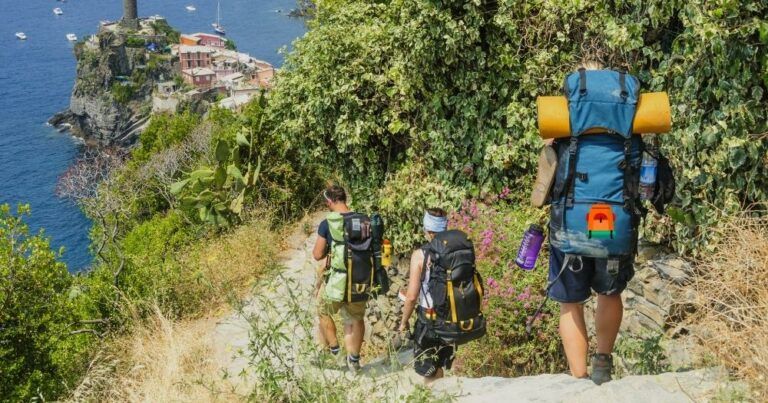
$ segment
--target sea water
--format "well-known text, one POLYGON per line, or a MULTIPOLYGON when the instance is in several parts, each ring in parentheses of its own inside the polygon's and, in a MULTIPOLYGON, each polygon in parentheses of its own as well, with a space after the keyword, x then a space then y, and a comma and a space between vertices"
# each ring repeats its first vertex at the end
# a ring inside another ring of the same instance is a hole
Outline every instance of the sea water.
MULTIPOLYGON (((122 12, 122 0, 17 1, 3 1, 0 11, 0 204, 29 203, 33 214, 27 221, 35 234, 43 228, 54 249, 64 248, 63 258, 72 273, 85 269, 91 264, 88 234, 91 223, 72 202, 58 198, 54 193, 57 180, 83 149, 81 143, 67 134, 62 134, 44 124, 50 116, 67 107, 75 76, 75 59, 72 51, 73 45, 66 38, 66 33, 75 33, 80 39, 96 32, 100 20, 118 20, 122 12), (28 40, 19 41, 14 34, 19 31, 27 33, 28 40), (64 14, 56 17, 51 10, 56 7, 62 8, 64 14)), ((284 56, 277 52, 305 32, 304 20, 289 18, 285 13, 297 3, 293 0, 221 0, 221 22, 240 51, 279 67, 284 56)), ((211 23, 216 19, 216 0, 138 0, 139 16, 163 15, 173 27, 185 33, 211 32, 211 23), (190 3, 198 9, 189 13, 184 7, 190 3)))

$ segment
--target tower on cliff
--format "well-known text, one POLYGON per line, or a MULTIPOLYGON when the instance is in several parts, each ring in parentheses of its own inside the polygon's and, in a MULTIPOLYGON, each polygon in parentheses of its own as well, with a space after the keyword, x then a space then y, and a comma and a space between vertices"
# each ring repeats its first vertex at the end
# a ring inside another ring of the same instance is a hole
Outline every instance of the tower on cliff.
POLYGON ((120 24, 126 27, 135 29, 138 28, 138 21, 137 0, 123 0, 124 13, 120 24))

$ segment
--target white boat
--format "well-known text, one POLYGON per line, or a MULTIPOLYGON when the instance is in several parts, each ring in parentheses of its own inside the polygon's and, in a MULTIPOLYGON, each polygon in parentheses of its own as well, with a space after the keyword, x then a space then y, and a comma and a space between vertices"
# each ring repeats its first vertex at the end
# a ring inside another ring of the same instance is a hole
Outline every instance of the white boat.
POLYGON ((220 23, 220 2, 217 2, 217 18, 215 23, 212 23, 212 28, 213 26, 214 31, 222 35, 223 35, 227 34, 224 28, 220 23))
POLYGON ((62 9, 57 7, 53 9, 53 13, 56 15, 61 15, 63 14, 63 10, 62 9))
POLYGON ((188 5, 185 7, 187 11, 192 12, 196 11, 196 7, 193 5, 188 5))
POLYGON ((16 32, 15 35, 19 40, 26 40, 27 38, 27 36, 22 32, 16 32))
POLYGON ((66 33, 66 37, 69 41, 73 41, 73 42, 78 40, 77 36, 73 33, 68 33, 67 35, 66 33))

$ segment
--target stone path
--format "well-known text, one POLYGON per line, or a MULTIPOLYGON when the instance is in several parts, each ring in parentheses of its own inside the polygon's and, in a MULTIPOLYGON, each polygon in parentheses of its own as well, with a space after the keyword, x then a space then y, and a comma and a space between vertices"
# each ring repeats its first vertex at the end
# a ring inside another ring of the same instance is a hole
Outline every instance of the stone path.
MULTIPOLYGON (((598 387, 588 380, 578 380, 564 374, 552 374, 514 378, 485 377, 477 378, 450 377, 436 382, 433 390, 437 396, 443 395, 462 402, 508 401, 521 402, 697 402, 709 400, 724 383, 725 375, 717 370, 699 370, 650 376, 629 376, 598 387)), ((237 393, 246 396, 254 386, 253 375, 249 373, 249 346, 251 326, 250 320, 272 320, 271 309, 288 309, 280 298, 291 292, 300 295, 310 313, 314 311, 310 295, 314 282, 315 264, 311 256, 317 225, 325 214, 318 213, 304 220, 288 238, 282 257, 284 281, 277 282, 277 286, 258 288, 262 298, 253 297, 245 302, 242 309, 219 320, 211 336, 215 347, 215 358, 224 373, 228 374, 237 393), (303 229, 307 226, 313 229, 309 236, 303 229)), ((350 390, 350 396, 372 398, 377 401, 402 401, 420 381, 408 364, 411 359, 410 351, 404 351, 390 358, 368 360, 362 373, 349 383, 357 390, 350 390)), ((291 340, 282 347, 282 353, 297 355, 295 346, 314 337, 311 332, 296 324, 291 340)), ((324 377, 350 377, 343 372, 325 370, 320 375, 324 377)))

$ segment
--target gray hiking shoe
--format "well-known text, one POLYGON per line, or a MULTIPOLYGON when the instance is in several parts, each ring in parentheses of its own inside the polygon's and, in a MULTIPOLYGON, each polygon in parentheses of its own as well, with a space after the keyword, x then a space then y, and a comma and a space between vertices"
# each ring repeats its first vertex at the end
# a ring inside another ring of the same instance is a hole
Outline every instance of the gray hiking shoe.
POLYGON ((597 353, 592 356, 591 366, 592 368, 591 379, 596 385, 600 385, 604 383, 613 380, 611 376, 613 367, 612 358, 611 354, 605 354, 597 353))
POLYGON ((347 356, 347 367, 350 372, 354 373, 358 373, 361 369, 360 359, 359 355, 358 357, 347 356))

